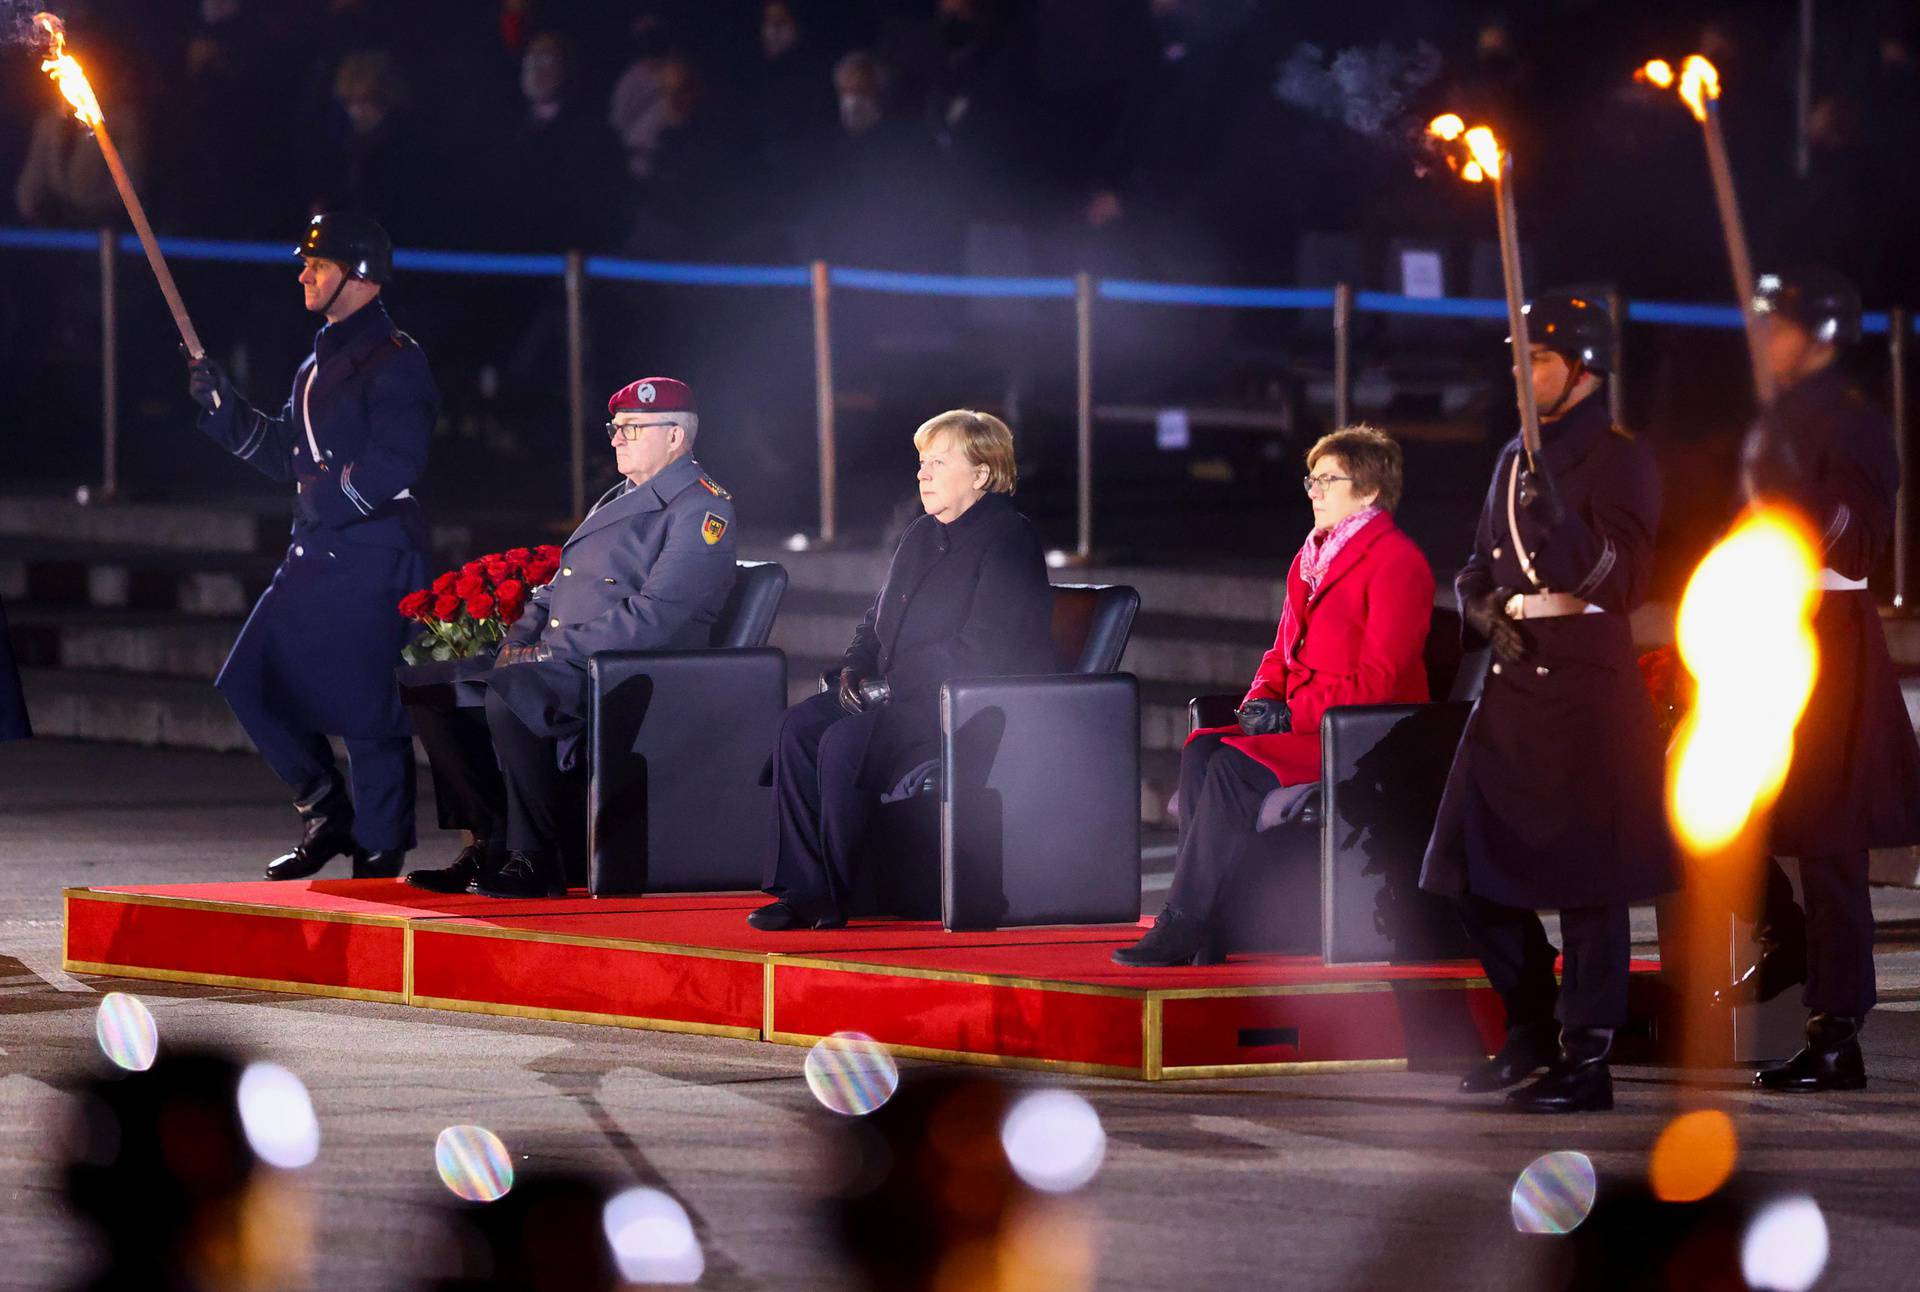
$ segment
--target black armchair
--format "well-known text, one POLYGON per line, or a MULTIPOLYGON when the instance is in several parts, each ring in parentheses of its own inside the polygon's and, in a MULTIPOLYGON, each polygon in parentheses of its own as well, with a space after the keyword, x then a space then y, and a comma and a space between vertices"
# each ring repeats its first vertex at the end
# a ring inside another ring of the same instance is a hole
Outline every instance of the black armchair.
MULTIPOLYGON (((1258 826, 1259 839, 1221 897, 1222 938, 1227 949, 1319 953, 1327 964, 1416 961, 1465 957, 1471 954, 1452 904, 1417 888, 1419 870, 1452 759, 1486 664, 1484 653, 1461 657, 1458 614, 1435 610, 1426 649, 1430 693, 1451 697, 1442 703, 1339 707, 1328 711, 1321 723, 1322 774, 1320 803, 1304 819, 1276 822, 1271 797, 1258 826)), ((1192 728, 1233 725, 1234 696, 1211 695, 1189 702, 1192 728)))
POLYGON ((904 801, 884 806, 871 839, 868 873, 874 875, 878 908, 925 919, 937 912, 948 931, 1044 924, 1131 922, 1139 915, 1139 698, 1136 678, 1116 672, 1139 607, 1139 595, 1131 586, 1055 586, 1053 636, 1057 674, 949 680, 942 686, 940 769, 904 801), (937 873, 925 860, 939 856, 937 873))
POLYGON ((766 647, 787 583, 787 571, 777 563, 740 562, 735 586, 714 626, 710 650, 603 652, 590 662, 588 841, 588 887, 594 895, 757 888, 769 825, 770 791, 759 784, 759 772, 775 739, 787 699, 785 656, 766 647))

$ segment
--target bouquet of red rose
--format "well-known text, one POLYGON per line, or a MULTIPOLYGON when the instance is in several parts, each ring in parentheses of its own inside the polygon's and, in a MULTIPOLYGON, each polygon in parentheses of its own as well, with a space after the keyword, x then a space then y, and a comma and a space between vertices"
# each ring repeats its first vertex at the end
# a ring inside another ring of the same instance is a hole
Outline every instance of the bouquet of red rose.
POLYGON ((1655 710, 1662 736, 1669 740, 1693 702, 1693 684, 1673 645, 1665 645, 1641 654, 1637 659, 1642 679, 1655 710))
POLYGON ((438 577, 429 588, 410 593, 397 604, 401 615, 424 625, 427 631, 402 650, 407 664, 463 659, 495 647, 520 616, 532 589, 550 581, 560 566, 561 548, 549 544, 532 548, 518 547, 483 556, 438 577))

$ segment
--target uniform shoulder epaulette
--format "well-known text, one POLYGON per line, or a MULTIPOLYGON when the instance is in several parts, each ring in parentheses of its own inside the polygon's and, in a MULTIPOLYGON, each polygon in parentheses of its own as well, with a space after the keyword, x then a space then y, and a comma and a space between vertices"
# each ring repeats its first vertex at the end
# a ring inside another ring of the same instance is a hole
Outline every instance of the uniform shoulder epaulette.
POLYGON ((724 488, 708 477, 703 474, 698 479, 699 484, 717 498, 731 501, 733 496, 724 488))
POLYGON ((1609 429, 1609 433, 1625 440, 1633 441, 1638 439, 1637 433, 1621 424, 1612 424, 1609 429))

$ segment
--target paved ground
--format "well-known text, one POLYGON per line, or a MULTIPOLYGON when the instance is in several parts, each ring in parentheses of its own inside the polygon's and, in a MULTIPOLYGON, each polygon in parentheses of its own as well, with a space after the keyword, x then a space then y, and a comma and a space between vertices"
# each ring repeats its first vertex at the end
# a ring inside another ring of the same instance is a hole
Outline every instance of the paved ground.
MULTIPOLYGON (((802 1082, 799 1049, 223 990, 137 984, 167 1038, 221 1040, 276 1059, 306 1077, 323 1123, 323 1153, 306 1175, 319 1204, 318 1287, 397 1288, 421 1258, 422 1216, 442 1195, 431 1165, 433 1137, 447 1124, 474 1120, 495 1129, 526 1163, 588 1165, 669 1189, 696 1219, 713 1288, 832 1288, 844 1285, 813 1225, 822 1113, 802 1082)), ((1554 1148, 1589 1153, 1608 1190, 1637 1179, 1676 1098, 1671 1071, 1623 1068, 1616 1113, 1571 1119, 1519 1118, 1453 1095, 1445 1074, 1345 1075, 1159 1086, 1075 1079, 1105 1120, 1110 1155, 1084 1199, 1097 1215, 1100 1288, 1559 1288, 1562 1240, 1515 1235, 1509 1221, 1509 1187, 1529 1161, 1554 1148)), ((101 990, 129 984, 75 980, 59 971, 61 887, 71 885, 247 877, 288 839, 291 819, 271 778, 251 759, 48 742, 0 748, 0 1200, 0 1287, 50 1287, 74 1272, 77 1233, 59 1213, 45 1165, 46 1122, 60 1079, 97 1064, 91 1014, 101 990)), ((1826 1287, 1911 1287, 1920 1258, 1920 903, 1911 892, 1880 891, 1882 987, 1890 999, 1866 1033, 1874 1087, 1867 1095, 1760 1100, 1725 1072, 1717 1098, 1739 1121, 1743 1186, 1757 1193, 1807 1191, 1821 1204, 1834 1235, 1826 1287)))

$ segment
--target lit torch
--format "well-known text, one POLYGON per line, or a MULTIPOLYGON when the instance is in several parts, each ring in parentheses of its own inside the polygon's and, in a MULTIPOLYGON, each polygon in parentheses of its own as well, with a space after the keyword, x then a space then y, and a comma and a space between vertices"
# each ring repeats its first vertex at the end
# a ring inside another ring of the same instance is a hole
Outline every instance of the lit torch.
POLYGON ((1523 281, 1516 211, 1512 191, 1512 157, 1486 125, 1468 128, 1460 116, 1449 112, 1434 119, 1428 127, 1431 136, 1455 147, 1447 153, 1448 164, 1466 181, 1476 183, 1491 180, 1494 193, 1500 253, 1509 322, 1516 392, 1521 416, 1522 444, 1530 471, 1540 447, 1539 419, 1531 379, 1531 353, 1524 308, 1523 281))
POLYGON ((1666 60, 1652 59, 1635 71, 1635 78, 1661 89, 1674 89, 1702 128, 1719 217, 1738 300, 1742 310, 1756 395, 1763 408, 1773 397, 1771 373, 1766 365, 1758 317, 1751 306, 1755 280, 1743 221, 1737 201, 1731 169, 1719 115, 1720 77, 1713 63, 1697 53, 1684 59, 1678 75, 1666 60))
POLYGON ((1797 516, 1776 507, 1753 510, 1700 562, 1688 584, 1675 622, 1679 653, 1696 682, 1695 706, 1679 728, 1668 762, 1668 813, 1685 862, 1684 943, 1674 975, 1681 979, 1682 1043, 1688 1068, 1711 1066, 1709 1002, 1712 987, 1724 981, 1725 962, 1708 951, 1725 943, 1727 904, 1738 910, 1749 909, 1767 840, 1767 818, 1792 762, 1795 728, 1810 696, 1820 661, 1810 621, 1819 595, 1819 550, 1797 516))
MULTIPOLYGON (((43 11, 32 20, 45 37, 49 48, 41 64, 73 109, 75 117, 90 129, 116 186, 188 352, 196 360, 205 353, 169 269, 159 249, 139 197, 132 186, 125 165, 105 125, 104 114, 80 63, 66 50, 64 25, 58 16, 43 11)), ((219 407, 219 394, 214 393, 215 407, 219 407)))

